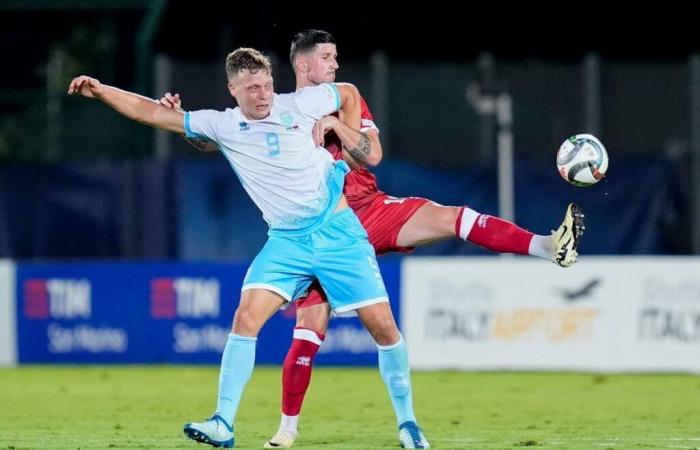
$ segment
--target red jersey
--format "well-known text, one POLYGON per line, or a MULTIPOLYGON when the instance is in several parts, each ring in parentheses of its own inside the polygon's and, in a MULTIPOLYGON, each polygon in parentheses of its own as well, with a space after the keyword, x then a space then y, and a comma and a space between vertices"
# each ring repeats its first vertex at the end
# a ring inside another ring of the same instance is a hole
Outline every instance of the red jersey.
MULTIPOLYGON (((344 193, 349 205, 353 210, 357 212, 371 203, 373 199, 382 194, 377 185, 376 177, 364 167, 353 170, 345 176, 344 193)), ((340 139, 332 132, 326 135, 325 146, 335 160, 339 160, 343 159, 342 148, 340 139)), ((373 120, 373 117, 364 99, 365 98, 361 98, 361 131, 366 131, 372 129, 379 131, 373 120)))

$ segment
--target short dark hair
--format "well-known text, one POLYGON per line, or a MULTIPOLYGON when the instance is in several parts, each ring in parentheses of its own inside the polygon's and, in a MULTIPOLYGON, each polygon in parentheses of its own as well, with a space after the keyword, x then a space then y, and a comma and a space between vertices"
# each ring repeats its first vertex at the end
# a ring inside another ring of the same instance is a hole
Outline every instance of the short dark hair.
POLYGON ((226 59, 226 65, 225 67, 227 76, 230 80, 239 72, 246 70, 252 73, 255 73, 261 70, 271 74, 272 70, 271 64, 269 58, 264 55, 259 51, 252 48, 246 48, 242 47, 229 54, 226 59))
POLYGON ((322 30, 312 29, 307 29, 296 33, 292 41, 290 51, 290 61, 294 66, 294 59, 298 53, 305 53, 310 51, 318 44, 322 44, 327 43, 336 44, 335 38, 328 32, 322 30))

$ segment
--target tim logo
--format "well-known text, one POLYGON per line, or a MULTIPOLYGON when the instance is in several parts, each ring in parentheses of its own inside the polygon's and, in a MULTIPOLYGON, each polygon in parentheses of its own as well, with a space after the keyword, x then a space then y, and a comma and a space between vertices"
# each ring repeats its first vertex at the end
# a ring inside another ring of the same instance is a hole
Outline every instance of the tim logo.
POLYGON ((91 315, 91 283, 86 279, 26 279, 23 286, 24 300, 24 316, 29 319, 88 319, 91 315))
POLYGON ((157 319, 188 318, 215 318, 219 316, 220 294, 220 286, 218 280, 211 278, 186 278, 156 278, 151 281, 150 304, 151 316, 157 319))

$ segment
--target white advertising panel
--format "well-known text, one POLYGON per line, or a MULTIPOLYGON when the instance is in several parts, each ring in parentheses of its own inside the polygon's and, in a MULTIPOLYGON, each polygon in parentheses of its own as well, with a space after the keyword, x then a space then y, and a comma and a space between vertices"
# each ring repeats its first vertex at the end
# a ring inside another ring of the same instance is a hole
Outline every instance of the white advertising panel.
POLYGON ((700 258, 608 257, 587 257, 572 267, 564 269, 538 259, 521 257, 488 257, 434 258, 414 257, 403 260, 401 296, 401 324, 409 349, 412 367, 419 369, 475 369, 629 371, 667 371, 700 372, 700 258))

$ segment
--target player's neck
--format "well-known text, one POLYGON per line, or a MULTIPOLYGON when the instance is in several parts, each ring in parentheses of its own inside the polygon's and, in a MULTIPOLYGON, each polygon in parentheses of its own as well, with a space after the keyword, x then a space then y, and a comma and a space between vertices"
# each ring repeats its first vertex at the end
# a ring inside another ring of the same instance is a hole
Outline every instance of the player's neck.
POLYGON ((240 112, 241 114, 244 118, 245 119, 249 121, 254 121, 263 120, 270 116, 270 112, 264 117, 260 118, 256 118, 251 115, 246 113, 245 111, 241 109, 240 112))
POLYGON ((303 79, 297 78, 296 85, 296 89, 297 91, 301 89, 307 87, 314 86, 316 85, 307 79, 303 79))

